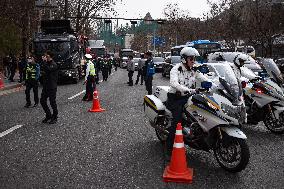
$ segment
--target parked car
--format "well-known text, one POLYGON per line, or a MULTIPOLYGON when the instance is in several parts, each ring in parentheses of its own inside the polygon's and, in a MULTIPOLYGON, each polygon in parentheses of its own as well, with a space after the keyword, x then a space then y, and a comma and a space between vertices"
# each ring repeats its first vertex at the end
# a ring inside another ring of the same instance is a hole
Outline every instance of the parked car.
POLYGON ((153 57, 153 61, 156 71, 156 72, 161 71, 162 71, 163 67, 162 69, 163 64, 165 64, 166 63, 164 58, 160 57, 153 57))
POLYGON ((121 66, 119 67, 124 68, 128 67, 127 66, 128 57, 127 59, 127 57, 123 57, 122 59, 121 66))
POLYGON ((170 72, 171 70, 176 64, 181 62, 181 60, 180 56, 168 56, 166 59, 164 65, 163 63, 163 67, 162 76, 165 77, 168 75, 170 75, 170 72))
MULTIPOLYGON (((208 63, 214 63, 222 61, 226 61, 229 62, 234 63, 234 60, 236 56, 244 53, 236 52, 216 52, 208 55, 208 63)), ((249 57, 247 61, 245 62, 244 66, 250 69, 256 74, 258 75, 263 71, 261 67, 251 56, 247 55, 249 57)))
POLYGON ((284 58, 279 58, 281 59, 277 59, 275 62, 283 75, 284 71, 284 58))
POLYGON ((138 67, 138 63, 141 58, 133 58, 133 60, 135 65, 135 69, 136 71, 138 67))

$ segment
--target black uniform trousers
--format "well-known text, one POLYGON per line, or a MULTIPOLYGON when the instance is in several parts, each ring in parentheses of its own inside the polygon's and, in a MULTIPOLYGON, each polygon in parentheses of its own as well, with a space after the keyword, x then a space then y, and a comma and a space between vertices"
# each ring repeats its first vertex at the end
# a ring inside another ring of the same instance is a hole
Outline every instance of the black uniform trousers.
POLYGON ((128 71, 128 73, 129 81, 128 83, 131 87, 133 84, 133 75, 134 71, 128 71))
POLYGON ((112 66, 110 63, 108 66, 108 74, 110 75, 111 74, 112 66))
POLYGON ((148 91, 148 95, 151 95, 152 93, 152 84, 153 76, 146 76, 145 79, 146 90, 148 91))
POLYGON ((136 80, 136 84, 138 84, 140 76, 141 76, 141 86, 143 83, 144 78, 143 71, 142 69, 138 69, 137 79, 136 80))
POLYGON ((173 119, 172 118, 171 126, 167 129, 169 133, 168 137, 166 141, 167 149, 170 150, 173 148, 174 141, 176 129, 177 124, 182 121, 182 114, 184 106, 187 102, 188 101, 188 97, 178 96, 176 94, 168 93, 167 108, 171 111, 173 119))
POLYGON ((104 82, 105 81, 107 81, 108 77, 108 68, 106 67, 107 68, 102 68, 102 73, 104 82))
POLYGON ((53 89, 49 89, 43 88, 42 90, 40 102, 42 106, 47 118, 57 118, 58 113, 56 101, 56 96, 57 88, 53 89), (49 97, 50 104, 53 111, 53 114, 51 114, 51 112, 47 104, 47 100, 49 97))
POLYGON ((29 105, 31 105, 30 94, 30 90, 33 89, 34 96, 34 100, 35 104, 38 104, 39 103, 38 90, 38 81, 34 80, 27 80, 26 83, 26 88, 25 92, 26 96, 26 103, 29 105))
POLYGON ((86 93, 84 97, 83 96, 83 100, 92 100, 93 98, 93 93, 95 89, 96 91, 96 87, 95 76, 90 76, 90 74, 87 78, 86 87, 86 93))

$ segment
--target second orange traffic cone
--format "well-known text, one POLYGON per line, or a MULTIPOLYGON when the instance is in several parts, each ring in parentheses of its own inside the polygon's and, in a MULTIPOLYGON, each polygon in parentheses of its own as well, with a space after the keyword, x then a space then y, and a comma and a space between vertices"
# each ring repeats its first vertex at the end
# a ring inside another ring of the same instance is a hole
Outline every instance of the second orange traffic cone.
POLYGON ((100 104, 97 90, 95 90, 93 94, 93 103, 92 108, 87 111, 92 112, 102 112, 106 110, 102 108, 101 109, 100 104))
POLYGON ((181 123, 178 123, 176 130, 175 139, 173 147, 170 165, 168 165, 164 171, 163 176, 164 181, 167 182, 175 182, 192 183, 193 172, 193 168, 188 168, 187 165, 185 150, 183 138, 182 129, 181 123))

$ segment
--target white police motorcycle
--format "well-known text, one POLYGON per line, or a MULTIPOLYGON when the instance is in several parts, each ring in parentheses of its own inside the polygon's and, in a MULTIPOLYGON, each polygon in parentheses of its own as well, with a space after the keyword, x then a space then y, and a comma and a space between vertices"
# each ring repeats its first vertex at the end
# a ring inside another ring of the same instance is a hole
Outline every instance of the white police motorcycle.
MULTIPOLYGON (((239 172, 246 168, 249 161, 250 155, 248 146, 246 142, 247 136, 238 128, 239 122, 238 118, 227 113, 226 108, 232 104, 228 99, 221 95, 210 91, 212 84, 211 82, 201 82, 200 86, 205 91, 194 95, 190 96, 187 103, 184 107, 182 125, 183 125, 184 143, 192 148, 209 152, 213 150, 216 159, 221 167, 230 172, 239 172)), ((170 125, 172 116, 170 111, 166 108, 167 100, 167 94, 169 90, 170 86, 157 86, 154 91, 154 95, 146 95, 144 98, 144 107, 145 113, 149 120, 151 126, 155 128, 156 134, 160 141, 164 142, 166 139, 168 134, 167 129, 170 125)))
MULTIPOLYGON (((268 130, 276 134, 284 134, 284 103, 283 82, 283 78, 279 69, 276 64, 272 61, 263 62, 263 66, 266 71, 266 77, 259 78, 255 74, 253 78, 248 78, 246 82, 243 81, 244 100, 245 100, 247 115, 248 113, 247 123, 257 125, 261 121, 263 121, 268 130)), ((241 73, 245 75, 245 72, 241 73)))

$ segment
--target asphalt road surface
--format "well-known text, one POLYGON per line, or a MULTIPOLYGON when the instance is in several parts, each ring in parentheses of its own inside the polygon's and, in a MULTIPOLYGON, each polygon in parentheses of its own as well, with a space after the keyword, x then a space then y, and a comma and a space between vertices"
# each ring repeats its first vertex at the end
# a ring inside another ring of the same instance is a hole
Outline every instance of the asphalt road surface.
MULTIPOLYGON (((126 70, 119 69, 110 76, 109 80, 98 85, 100 104, 107 111, 100 113, 88 113, 93 103, 81 101, 85 87, 82 81, 78 84, 67 84, 58 86, 57 100, 59 112, 58 123, 53 125, 40 123, 44 116, 41 106, 25 109, 25 95, 23 90, 17 90, 0 94, 0 189, 13 188, 114 188, 143 188, 147 189, 164 188, 277 188, 284 188, 284 136, 275 135, 266 130, 261 122, 257 127, 246 126, 243 130, 247 136, 251 155, 248 167, 242 172, 235 174, 231 174, 220 168, 212 153, 208 153, 187 148, 188 165, 194 169, 193 184, 163 183, 162 176, 165 166, 163 151, 163 146, 156 137, 154 129, 150 127, 143 111, 143 97, 146 93, 145 86, 135 85, 131 87, 126 84, 128 78, 126 70)), ((154 85, 168 85, 170 79, 162 77, 160 73, 156 73, 154 80, 154 85)))

